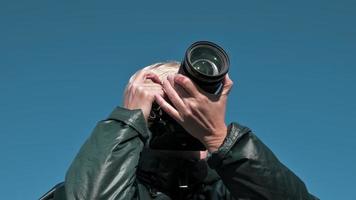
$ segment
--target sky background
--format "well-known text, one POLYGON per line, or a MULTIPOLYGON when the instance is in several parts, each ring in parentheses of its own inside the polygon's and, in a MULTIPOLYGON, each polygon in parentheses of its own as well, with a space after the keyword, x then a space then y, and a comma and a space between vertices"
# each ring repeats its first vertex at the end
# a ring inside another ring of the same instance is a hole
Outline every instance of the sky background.
POLYGON ((123 91, 129 77, 140 68, 159 61, 181 60, 187 47, 196 40, 208 40, 218 43, 228 52, 231 61, 230 76, 235 83, 228 101, 227 122, 236 121, 249 127, 272 149, 277 156, 305 182, 310 192, 324 200, 354 199, 356 174, 356 137, 355 133, 356 115, 356 60, 356 2, 351 0, 331 1, 327 0, 271 1, 254 0, 246 1, 125 1, 104 1, 74 0, 52 1, 36 0, 32 1, 0 0, 0 199, 37 199, 57 183, 63 181, 66 171, 77 152, 98 121, 106 118, 115 106, 121 105, 123 91))

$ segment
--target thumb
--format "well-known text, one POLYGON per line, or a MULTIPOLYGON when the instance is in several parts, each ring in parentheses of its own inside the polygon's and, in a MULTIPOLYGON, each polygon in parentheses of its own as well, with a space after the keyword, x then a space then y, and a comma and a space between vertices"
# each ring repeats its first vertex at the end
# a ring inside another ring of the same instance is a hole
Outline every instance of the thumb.
POLYGON ((223 85, 223 89, 221 94, 224 95, 226 95, 227 96, 231 90, 233 85, 233 81, 230 79, 228 74, 226 74, 224 78, 223 85))

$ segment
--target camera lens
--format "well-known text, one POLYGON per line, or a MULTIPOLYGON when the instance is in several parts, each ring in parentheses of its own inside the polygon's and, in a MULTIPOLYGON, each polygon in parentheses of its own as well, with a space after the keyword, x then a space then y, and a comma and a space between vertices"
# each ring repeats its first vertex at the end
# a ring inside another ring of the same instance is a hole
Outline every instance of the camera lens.
POLYGON ((211 46, 205 45, 201 45, 192 49, 189 58, 188 58, 194 69, 203 74, 210 76, 218 75, 220 70, 218 66, 221 66, 221 59, 222 55, 216 49, 211 46))
POLYGON ((203 59, 198 59, 192 63, 193 68, 198 71, 204 74, 209 75, 217 75, 218 73, 218 69, 214 62, 209 61, 211 60, 203 59))
POLYGON ((179 72, 189 77, 205 91, 209 93, 218 93, 221 88, 223 78, 228 71, 229 65, 229 59, 227 55, 223 49, 217 45, 211 42, 205 41, 200 41, 191 45, 187 50, 179 72))

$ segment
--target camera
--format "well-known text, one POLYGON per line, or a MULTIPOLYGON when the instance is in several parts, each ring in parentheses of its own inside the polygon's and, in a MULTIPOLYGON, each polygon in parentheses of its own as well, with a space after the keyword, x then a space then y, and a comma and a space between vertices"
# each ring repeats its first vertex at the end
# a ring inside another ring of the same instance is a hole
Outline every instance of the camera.
MULTIPOLYGON (((227 54, 221 47, 214 43, 207 41, 198 41, 189 46, 181 63, 178 73, 182 74, 188 77, 202 90, 207 93, 219 96, 222 90, 224 77, 229 69, 229 59, 227 54)), ((153 149, 170 150, 174 150, 197 151, 206 149, 200 141, 192 136, 179 124, 159 107, 155 102, 152 107, 148 123, 148 127, 152 134, 152 136, 149 142, 149 147, 153 149)))

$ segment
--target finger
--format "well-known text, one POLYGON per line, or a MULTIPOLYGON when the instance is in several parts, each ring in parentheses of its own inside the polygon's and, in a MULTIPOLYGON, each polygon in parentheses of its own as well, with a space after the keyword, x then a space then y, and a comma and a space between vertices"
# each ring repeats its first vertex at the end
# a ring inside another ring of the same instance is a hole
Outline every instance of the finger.
POLYGON ((224 78, 223 85, 222 95, 228 95, 231 90, 233 85, 233 81, 230 79, 228 74, 226 74, 224 78))
POLYGON ((182 122, 183 121, 178 111, 171 105, 162 97, 159 95, 155 95, 155 100, 157 103, 162 109, 165 112, 174 119, 178 122, 182 122))
POLYGON ((156 83, 145 83, 147 84, 141 83, 133 83, 135 84, 130 84, 127 89, 126 92, 130 92, 133 93, 140 92, 138 93, 144 92, 151 89, 163 90, 163 87, 160 85, 156 83))
POLYGON ((153 73, 149 73, 147 74, 146 74, 145 78, 151 80, 153 82, 161 85, 162 83, 158 75, 153 73))
POLYGON ((163 88, 161 84, 155 83, 146 83, 144 84, 139 84, 139 86, 146 88, 163 88))
POLYGON ((136 90, 134 90, 130 93, 135 94, 141 95, 140 96, 141 101, 151 100, 154 99, 154 95, 157 94, 164 96, 164 92, 162 86, 158 85, 159 84, 153 85, 152 85, 153 83, 149 85, 142 85, 136 88, 136 90))
POLYGON ((189 97, 188 93, 178 84, 175 84, 174 80, 174 76, 173 75, 169 75, 168 77, 167 75, 167 80, 169 81, 171 85, 178 94, 182 99, 189 97))
MULTIPOLYGON (((158 76, 152 72, 144 69, 142 70, 141 70, 135 73, 133 77, 130 80, 130 82, 142 82, 147 79, 145 78, 148 76, 153 77, 154 80, 158 80, 157 79, 158 76)), ((151 80, 154 82, 155 82, 155 81, 151 80)), ((158 82, 160 82, 159 80, 158 82)))
POLYGON ((172 103, 179 111, 183 111, 185 109, 185 105, 183 101, 176 91, 174 89, 168 80, 164 80, 166 81, 163 81, 163 88, 165 92, 169 99, 172 103))
POLYGON ((190 95, 194 97, 200 95, 199 89, 197 87, 189 78, 183 75, 179 74, 176 74, 174 78, 174 82, 178 84, 190 95))
POLYGON ((162 88, 147 88, 147 91, 152 94, 153 97, 155 94, 158 94, 163 97, 164 96, 164 92, 162 88))

